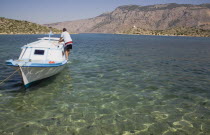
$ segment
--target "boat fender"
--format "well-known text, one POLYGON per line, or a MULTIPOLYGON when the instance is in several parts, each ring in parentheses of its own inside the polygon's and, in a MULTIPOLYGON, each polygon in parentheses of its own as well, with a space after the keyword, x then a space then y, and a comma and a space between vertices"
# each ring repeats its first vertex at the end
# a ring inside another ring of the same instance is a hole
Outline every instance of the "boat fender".
POLYGON ((55 63, 54 61, 49 61, 50 64, 55 63))

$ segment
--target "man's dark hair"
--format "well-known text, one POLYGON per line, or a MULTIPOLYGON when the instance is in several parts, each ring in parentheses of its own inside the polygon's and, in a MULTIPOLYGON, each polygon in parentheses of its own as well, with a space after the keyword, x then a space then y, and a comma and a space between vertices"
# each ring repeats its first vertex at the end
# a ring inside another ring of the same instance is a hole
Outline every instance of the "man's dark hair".
POLYGON ((63 28, 63 31, 67 31, 67 29, 65 28, 63 28))

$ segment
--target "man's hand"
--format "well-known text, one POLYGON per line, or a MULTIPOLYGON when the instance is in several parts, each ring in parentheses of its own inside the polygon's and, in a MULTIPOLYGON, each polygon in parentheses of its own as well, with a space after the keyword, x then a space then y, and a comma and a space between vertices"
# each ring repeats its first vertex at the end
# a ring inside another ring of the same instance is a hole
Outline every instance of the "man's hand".
POLYGON ((59 43, 64 41, 65 40, 61 37, 58 42, 59 43))

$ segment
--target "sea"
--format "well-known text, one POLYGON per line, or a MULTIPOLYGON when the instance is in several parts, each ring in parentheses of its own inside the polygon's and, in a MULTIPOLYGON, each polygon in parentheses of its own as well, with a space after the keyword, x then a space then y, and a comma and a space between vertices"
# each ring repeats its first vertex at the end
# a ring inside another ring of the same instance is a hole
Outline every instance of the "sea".
MULTIPOLYGON (((26 89, 23 85, 20 74, 16 73, 8 80, 0 85, 0 134, 3 135, 210 135, 210 38, 200 37, 160 36, 138 35, 102 34, 72 34, 73 44, 73 48, 70 53, 70 61, 62 72, 52 77, 43 80, 26 89)), ((48 35, 0 35, 0 80, 3 80, 13 73, 14 69, 5 65, 5 61, 9 59, 18 59, 22 46, 48 35)), ((54 35, 55 38, 61 35, 54 35)))

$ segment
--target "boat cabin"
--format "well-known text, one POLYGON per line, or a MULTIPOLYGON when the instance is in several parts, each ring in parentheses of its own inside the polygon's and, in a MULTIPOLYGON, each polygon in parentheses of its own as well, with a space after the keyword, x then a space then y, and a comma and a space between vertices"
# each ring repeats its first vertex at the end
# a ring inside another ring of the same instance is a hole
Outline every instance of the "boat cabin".
POLYGON ((41 38, 41 39, 35 42, 29 44, 22 47, 22 51, 19 57, 19 60, 28 60, 33 62, 37 61, 47 63, 49 61, 55 61, 59 62, 65 60, 63 44, 58 44, 58 42, 59 38, 41 38))

